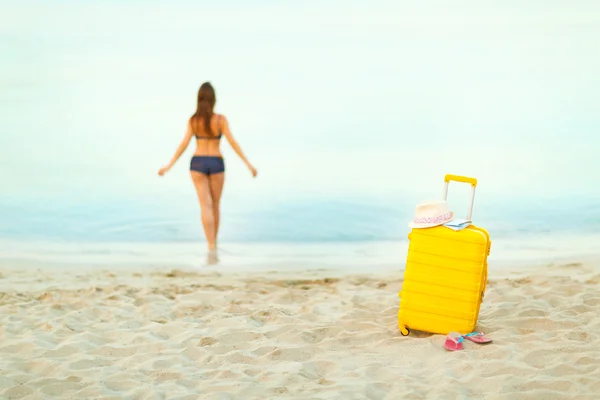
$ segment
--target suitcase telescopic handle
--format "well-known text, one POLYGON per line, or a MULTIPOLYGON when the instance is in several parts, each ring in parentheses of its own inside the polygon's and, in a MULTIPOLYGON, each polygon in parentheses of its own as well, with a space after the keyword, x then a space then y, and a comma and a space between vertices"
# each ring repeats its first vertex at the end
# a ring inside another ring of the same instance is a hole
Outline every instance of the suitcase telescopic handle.
POLYGON ((475 194, 475 190, 477 185, 477 179, 475 178, 468 177, 456 175, 447 174, 444 179, 445 183, 444 188, 444 194, 443 199, 447 200, 449 182, 452 181, 464 183, 469 183, 471 186, 471 197, 468 215, 466 219, 471 220, 472 216, 475 194))

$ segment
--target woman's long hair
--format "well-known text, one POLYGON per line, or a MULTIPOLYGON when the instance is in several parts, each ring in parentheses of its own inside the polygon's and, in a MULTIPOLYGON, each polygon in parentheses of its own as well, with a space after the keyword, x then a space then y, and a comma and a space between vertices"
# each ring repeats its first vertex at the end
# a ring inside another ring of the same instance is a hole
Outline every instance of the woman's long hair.
POLYGON ((192 119, 195 123, 196 132, 201 119, 204 123, 204 127, 207 134, 213 135, 210 124, 213 114, 214 107, 216 102, 216 95, 213 86, 209 82, 205 82, 199 88, 197 100, 197 108, 195 113, 192 117, 192 119))

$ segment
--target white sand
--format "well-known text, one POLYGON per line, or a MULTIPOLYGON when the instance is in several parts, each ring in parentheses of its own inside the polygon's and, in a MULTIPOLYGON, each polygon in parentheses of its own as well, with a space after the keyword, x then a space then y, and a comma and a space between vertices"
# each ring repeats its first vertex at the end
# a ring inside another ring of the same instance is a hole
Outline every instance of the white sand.
POLYGON ((490 271, 490 280, 477 327, 495 339, 489 346, 466 342, 464 351, 451 353, 443 349, 442 335, 414 334, 402 338, 397 327, 398 296, 403 274, 333 277, 325 272, 283 273, 186 272, 182 271, 148 272, 81 269, 77 271, 4 267, 0 276, 0 399, 74 398, 79 399, 345 399, 600 399, 600 271, 596 265, 571 264, 544 268, 502 278, 490 271))

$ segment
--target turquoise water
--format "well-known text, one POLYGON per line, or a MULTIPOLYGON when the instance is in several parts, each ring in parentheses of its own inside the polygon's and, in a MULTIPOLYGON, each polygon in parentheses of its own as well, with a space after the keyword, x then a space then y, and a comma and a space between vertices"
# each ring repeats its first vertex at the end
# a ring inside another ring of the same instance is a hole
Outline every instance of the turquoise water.
MULTIPOLYGON (((125 200, 70 202, 66 200, 47 202, 0 198, 0 239, 10 240, 93 243, 97 242, 128 243, 181 243, 190 242, 205 243, 198 209, 193 199, 174 207, 157 202, 125 200)), ((406 224, 412 217, 414 204, 406 202, 382 205, 344 201, 306 201, 289 202, 251 210, 223 209, 220 237, 221 243, 297 243, 399 241, 404 240, 409 231, 406 224)), ((518 204, 494 203, 474 207, 473 221, 486 228, 496 238, 525 238, 541 234, 571 235, 600 233, 600 200, 592 198, 580 199, 570 198, 544 202, 522 201, 518 204)), ((462 218, 461 209, 455 208, 457 215, 462 218)))
MULTIPOLYGON (((196 206, 193 202, 175 208, 162 205, 125 201, 87 203, 49 202, 44 203, 9 201, 5 197, 0 204, 0 259, 10 262, 21 262, 60 266, 71 263, 86 265, 158 266, 164 268, 179 266, 201 266, 205 261, 205 244, 196 206)), ((220 260, 222 265, 238 268, 314 269, 325 268, 341 271, 389 268, 402 269, 406 255, 408 229, 406 225, 412 214, 413 205, 396 203, 388 206, 332 201, 286 203, 260 210, 224 211, 220 242, 220 260)), ((520 202, 520 206, 496 203, 477 207, 473 219, 489 230, 494 243, 489 262, 520 264, 550 262, 557 259, 576 259, 600 254, 600 209, 598 199, 571 199, 542 204, 520 202)))

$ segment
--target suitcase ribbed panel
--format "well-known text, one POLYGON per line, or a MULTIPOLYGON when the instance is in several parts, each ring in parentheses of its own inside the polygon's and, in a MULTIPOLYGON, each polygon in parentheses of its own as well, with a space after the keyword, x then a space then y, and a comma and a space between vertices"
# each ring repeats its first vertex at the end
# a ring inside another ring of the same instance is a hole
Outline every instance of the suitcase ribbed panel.
POLYGON ((489 236, 483 229, 471 226, 463 230, 457 232, 444 227, 438 227, 426 229, 413 229, 410 235, 410 242, 403 284, 400 294, 400 307, 398 316, 400 328, 407 326, 411 329, 444 334, 454 330, 463 333, 471 332, 475 328, 486 280, 487 258, 490 249, 489 236))

